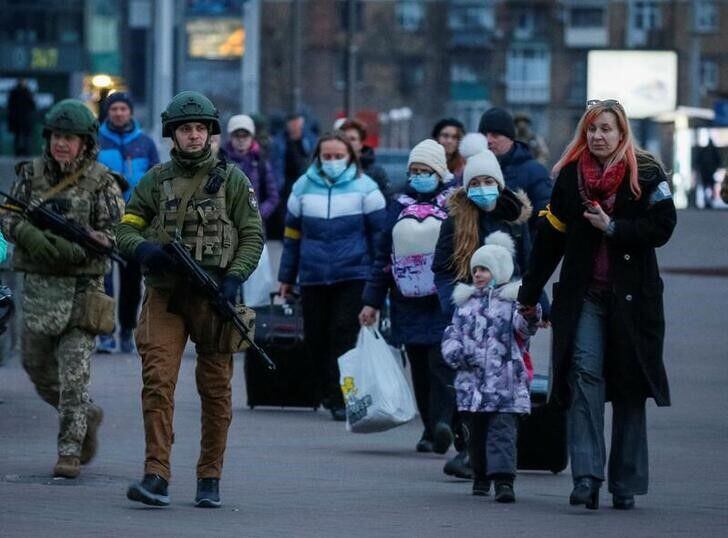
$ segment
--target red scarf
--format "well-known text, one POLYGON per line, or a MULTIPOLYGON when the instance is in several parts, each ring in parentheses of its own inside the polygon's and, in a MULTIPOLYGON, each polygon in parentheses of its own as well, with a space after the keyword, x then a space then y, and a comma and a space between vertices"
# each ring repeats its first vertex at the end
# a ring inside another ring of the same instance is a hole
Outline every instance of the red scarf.
POLYGON ((579 187, 586 200, 599 203, 607 214, 611 214, 613 209, 617 191, 624 179, 627 166, 624 160, 614 163, 604 171, 599 163, 587 149, 581 155, 578 162, 579 178, 579 187))

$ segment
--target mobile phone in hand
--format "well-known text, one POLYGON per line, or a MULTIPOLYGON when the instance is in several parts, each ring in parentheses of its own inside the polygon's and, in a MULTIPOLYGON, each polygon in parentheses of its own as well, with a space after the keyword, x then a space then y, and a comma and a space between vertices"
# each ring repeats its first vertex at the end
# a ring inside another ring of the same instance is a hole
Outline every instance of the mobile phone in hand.
POLYGON ((596 202, 592 202, 588 200, 583 202, 583 205, 586 211, 593 214, 598 214, 599 212, 598 206, 596 202))

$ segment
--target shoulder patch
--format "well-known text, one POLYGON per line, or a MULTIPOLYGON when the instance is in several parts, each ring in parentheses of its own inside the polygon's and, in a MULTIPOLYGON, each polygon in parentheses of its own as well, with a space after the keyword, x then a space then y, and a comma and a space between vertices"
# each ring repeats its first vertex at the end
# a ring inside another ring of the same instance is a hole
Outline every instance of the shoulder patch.
POLYGON ((248 188, 248 193, 249 199, 248 197, 249 204, 252 209, 257 211, 258 209, 258 204, 254 189, 250 185, 248 188))
POLYGON ((654 190, 650 196, 649 201, 651 205, 667 199, 672 199, 672 194, 669 185, 667 181, 661 181, 658 185, 654 190))

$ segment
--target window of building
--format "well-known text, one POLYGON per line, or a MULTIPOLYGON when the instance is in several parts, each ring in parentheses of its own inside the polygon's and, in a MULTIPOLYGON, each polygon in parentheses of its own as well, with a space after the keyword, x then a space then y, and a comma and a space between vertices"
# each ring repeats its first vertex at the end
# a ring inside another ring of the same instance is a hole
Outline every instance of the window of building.
POLYGON ((586 102, 587 88, 587 61, 585 56, 576 61, 570 63, 570 67, 571 79, 569 89, 569 96, 568 98, 570 103, 582 105, 586 102))
POLYGON ((405 97, 413 95, 418 88, 422 87, 425 80, 425 69, 424 62, 420 59, 414 57, 403 62, 400 67, 400 93, 405 97))
POLYGON ((425 8, 424 3, 418 0, 398 0, 395 5, 395 13, 397 21, 400 27, 407 31, 415 31, 419 30, 424 20, 425 14, 425 8))
POLYGON ((473 64, 466 62, 454 60, 450 67, 450 99, 453 101, 464 101, 483 100, 488 98, 488 89, 486 85, 479 75, 480 70, 476 68, 473 64))
POLYGON ((536 25, 536 19, 534 10, 529 7, 522 7, 515 10, 514 37, 518 39, 528 39, 532 37, 534 33, 536 25))
MULTIPOLYGON (((350 0, 339 0, 337 3, 338 6, 341 29, 348 32, 349 25, 348 23, 349 17, 349 12, 348 14, 350 0)), ((363 31, 364 11, 364 2, 361 0, 353 0, 354 4, 356 24, 354 29, 357 31, 363 31)))
POLYGON ((604 8, 592 6, 590 7, 572 7, 569 13, 569 23, 572 28, 589 28, 602 27, 604 24, 604 8))
POLYGON ((468 0, 456 0, 451 3, 448 13, 448 27, 454 31, 482 30, 484 29, 491 30, 495 27, 494 8, 489 2, 468 0))
POLYGON ((713 32, 718 30, 719 15, 719 11, 715 1, 705 0, 700 0, 695 3, 694 22, 695 20, 695 30, 701 32, 713 32))
POLYGON ((704 91, 712 91, 717 90, 718 86, 719 78, 718 62, 712 59, 702 59, 700 63, 700 76, 701 86, 704 91))
POLYGON ((662 23, 661 16, 661 9, 658 1, 654 0, 647 0, 641 1, 637 0, 631 4, 630 21, 632 28, 645 31, 659 29, 662 23))
POLYGON ((550 95, 550 50, 543 46, 511 48, 507 53, 506 72, 507 100, 512 103, 545 103, 549 101, 550 95))

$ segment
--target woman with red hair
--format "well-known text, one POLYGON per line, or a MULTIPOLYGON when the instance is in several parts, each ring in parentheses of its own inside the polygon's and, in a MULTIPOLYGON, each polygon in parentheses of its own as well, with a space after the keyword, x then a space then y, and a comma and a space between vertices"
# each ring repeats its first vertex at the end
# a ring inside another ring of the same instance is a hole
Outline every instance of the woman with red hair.
POLYGON ((676 213, 665 171, 655 158, 635 146, 625 111, 617 101, 589 101, 572 140, 552 171, 556 179, 551 200, 535 237, 530 264, 518 296, 522 311, 528 313, 537 302, 543 288, 561 260, 560 282, 555 284, 551 316, 553 327, 553 397, 555 403, 568 408, 568 436, 574 486, 569 503, 597 509, 600 485, 605 478, 604 402, 612 400, 613 422, 608 478, 614 509, 633 509, 635 496, 647 493, 648 473, 645 402, 651 396, 660 407, 670 405, 669 388, 662 358, 664 332, 663 289, 654 249, 667 243, 676 224, 676 213))

